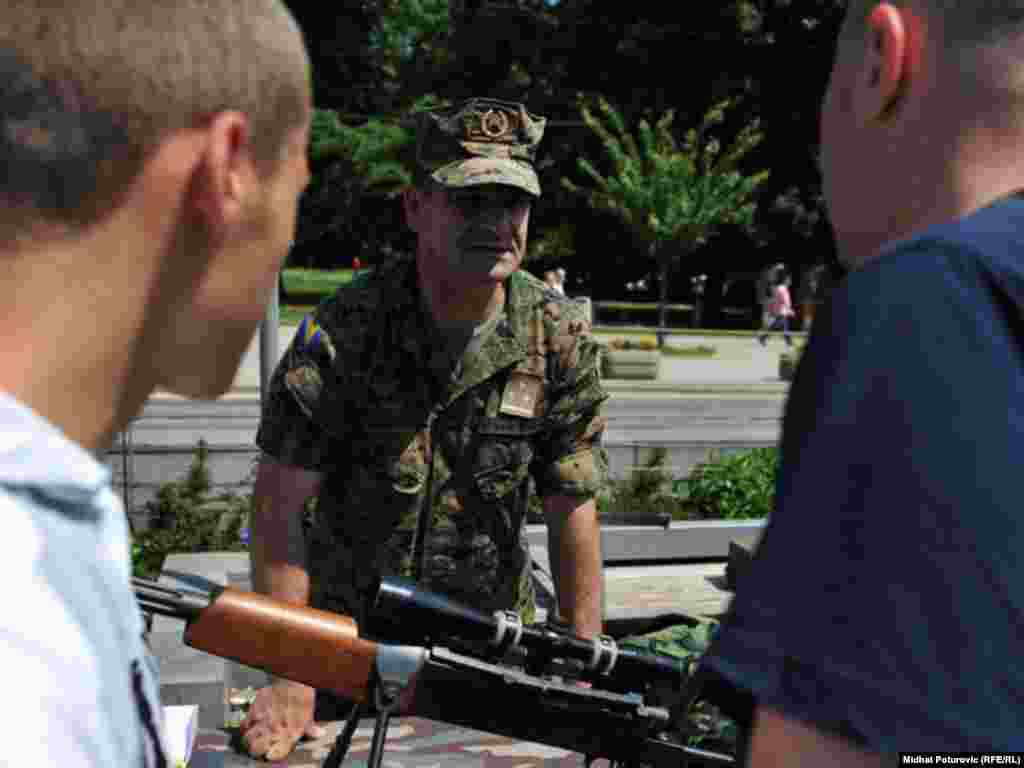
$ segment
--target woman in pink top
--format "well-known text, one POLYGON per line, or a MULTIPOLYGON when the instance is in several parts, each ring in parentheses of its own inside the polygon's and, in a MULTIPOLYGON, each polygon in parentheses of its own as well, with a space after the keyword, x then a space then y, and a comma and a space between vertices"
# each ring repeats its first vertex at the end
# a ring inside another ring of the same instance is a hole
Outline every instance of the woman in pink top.
POLYGON ((779 271, 772 294, 773 298, 768 308, 768 312, 771 318, 770 323, 763 334, 759 338, 760 344, 765 347, 769 332, 783 330, 784 339, 787 346, 792 346, 792 341, 789 330, 789 320, 795 313, 793 309, 789 289, 791 282, 790 277, 785 272, 779 271))

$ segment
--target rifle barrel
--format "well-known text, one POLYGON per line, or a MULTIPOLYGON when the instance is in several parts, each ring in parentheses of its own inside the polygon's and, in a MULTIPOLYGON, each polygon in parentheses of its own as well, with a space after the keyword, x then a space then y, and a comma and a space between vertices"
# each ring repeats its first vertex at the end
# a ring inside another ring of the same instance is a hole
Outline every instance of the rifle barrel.
MULTIPOLYGON (((396 578, 383 579, 376 595, 375 610, 376 616, 402 631, 410 641, 419 642, 429 641, 443 642, 451 635, 470 642, 496 646, 508 642, 496 616, 490 616, 438 594, 421 589, 411 582, 396 578)), ((671 660, 616 647, 613 654, 606 648, 595 649, 595 641, 542 628, 523 627, 514 642, 540 657, 565 657, 593 665, 595 657, 603 659, 597 666, 606 667, 600 673, 591 668, 589 676, 594 679, 605 674, 614 679, 644 683, 660 680, 668 680, 680 686, 685 682, 686 672, 684 665, 671 660)))

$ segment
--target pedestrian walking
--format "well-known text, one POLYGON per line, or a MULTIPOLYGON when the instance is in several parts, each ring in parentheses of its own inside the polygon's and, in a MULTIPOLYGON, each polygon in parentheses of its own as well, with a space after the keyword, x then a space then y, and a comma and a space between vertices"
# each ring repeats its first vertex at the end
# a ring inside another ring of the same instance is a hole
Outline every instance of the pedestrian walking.
POLYGON ((766 346, 768 332, 783 330, 786 346, 792 346, 792 340, 789 327, 790 318, 795 315, 789 289, 791 282, 789 275, 783 269, 776 272, 775 283, 771 293, 772 298, 768 306, 766 314, 768 319, 767 326, 758 339, 761 346, 766 346))

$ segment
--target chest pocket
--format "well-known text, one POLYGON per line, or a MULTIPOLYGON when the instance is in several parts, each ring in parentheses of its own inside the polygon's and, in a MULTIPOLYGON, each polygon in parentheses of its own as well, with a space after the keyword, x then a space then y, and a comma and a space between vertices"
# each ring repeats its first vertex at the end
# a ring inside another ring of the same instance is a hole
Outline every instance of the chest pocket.
POLYGON ((344 511, 342 524, 350 536, 376 542, 383 540, 397 525, 412 525, 420 498, 426 486, 427 468, 425 455, 426 435, 422 427, 409 420, 384 426, 378 422, 365 425, 364 439, 353 441, 351 464, 342 475, 346 478, 343 490, 339 488, 340 504, 344 511))
POLYGON ((474 483, 478 493, 485 501, 495 501, 516 490, 526 480, 534 453, 533 443, 542 428, 541 419, 516 417, 502 414, 483 419, 478 423, 476 430, 477 443, 473 468, 474 483))

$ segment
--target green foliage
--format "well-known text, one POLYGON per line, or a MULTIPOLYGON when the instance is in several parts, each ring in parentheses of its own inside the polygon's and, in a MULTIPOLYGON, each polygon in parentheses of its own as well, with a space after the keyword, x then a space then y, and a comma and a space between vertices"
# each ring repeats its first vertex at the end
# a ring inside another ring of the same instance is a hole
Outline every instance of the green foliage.
POLYGON ((370 45, 384 60, 383 69, 388 76, 397 77, 396 63, 406 63, 412 59, 418 45, 430 46, 436 40, 444 39, 451 25, 450 0, 391 0, 384 3, 377 27, 370 35, 370 45))
POLYGON ((633 468, 627 477, 620 480, 611 480, 607 492, 598 498, 597 504, 599 515, 623 519, 634 517, 650 518, 667 514, 673 519, 678 519, 682 511, 678 500, 670 492, 672 478, 665 466, 667 459, 667 449, 660 447, 654 450, 644 466, 633 468))
POLYGON ((652 351, 657 349, 657 340, 652 336, 643 336, 638 339, 634 338, 614 338, 609 341, 607 345, 611 350, 643 350, 652 351))
POLYGON ((579 108, 585 124, 598 135, 613 164, 613 171, 605 176, 586 158, 578 158, 577 167, 593 184, 585 191, 563 177, 562 184, 571 191, 584 195, 592 207, 612 212, 643 240, 659 268, 659 327, 665 327, 669 268, 682 257, 690 255, 724 224, 751 230, 756 208, 755 191, 769 177, 767 171, 746 175, 739 170, 740 161, 763 140, 757 118, 747 124, 727 147, 711 134, 724 122, 726 110, 733 104, 728 100, 718 102, 706 112, 698 128, 688 130, 680 144, 672 133, 673 110, 666 111, 652 126, 646 118, 640 121, 635 137, 617 110, 602 96, 598 101, 598 115, 581 99, 579 108))
POLYGON ((697 466, 686 480, 677 481, 674 488, 686 507, 700 519, 744 519, 765 517, 771 512, 778 469, 778 452, 776 448, 757 448, 726 456, 697 466))
POLYGON ((315 165, 341 160, 348 162, 359 176, 364 193, 392 196, 412 182, 412 169, 408 154, 412 139, 408 131, 398 124, 375 119, 370 120, 357 127, 344 125, 335 111, 319 109, 314 112, 311 129, 310 156, 315 165))
MULTIPOLYGON (((411 130, 401 122, 406 115, 370 119, 357 126, 346 125, 336 111, 324 109, 316 109, 312 119, 310 141, 310 159, 316 167, 342 160, 351 166, 358 178, 361 193, 392 197, 412 183, 415 164, 415 141, 411 130)), ((446 106, 447 102, 429 94, 416 100, 408 111, 408 115, 421 111, 446 106)))
POLYGON ((299 268, 288 268, 283 271, 283 279, 286 292, 306 294, 317 293, 327 297, 334 294, 337 288, 350 282, 355 275, 355 271, 350 269, 330 270, 323 270, 299 268))
POLYGON ((132 549, 133 575, 153 579, 159 575, 166 555, 179 552, 236 551, 245 549, 246 526, 251 506, 251 497, 227 493, 214 496, 210 493, 211 481, 208 464, 208 449, 205 441, 200 439, 191 467, 182 479, 166 483, 158 489, 156 500, 145 504, 151 519, 150 530, 133 534, 132 549))
POLYGON ((557 225, 546 230, 537 238, 532 237, 526 260, 531 261, 541 261, 553 265, 558 265, 570 262, 575 254, 575 228, 573 222, 566 217, 562 217, 557 225))
POLYGON ((792 380, 799 362, 802 356, 806 343, 805 341, 800 341, 795 343, 793 348, 780 354, 779 361, 779 378, 785 380, 792 380))
POLYGON ((698 128, 687 131, 681 146, 670 131, 675 114, 671 109, 660 117, 652 127, 646 119, 640 121, 636 137, 630 132, 618 111, 603 97, 598 100, 599 116, 582 100, 579 109, 584 121, 600 138, 614 165, 614 172, 604 177, 587 158, 578 158, 577 166, 595 186, 585 191, 565 178, 562 184, 570 190, 584 195, 592 206, 608 210, 620 217, 658 252, 665 243, 679 242, 689 251, 701 244, 721 225, 729 224, 751 227, 756 206, 753 197, 756 188, 768 178, 767 170, 747 176, 738 171, 739 162, 763 140, 757 119, 742 129, 731 145, 725 147, 709 133, 724 121, 730 101, 718 102, 707 112, 698 128))

